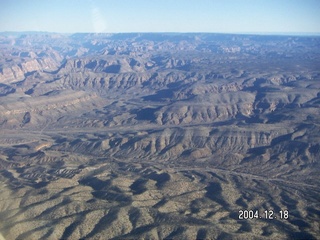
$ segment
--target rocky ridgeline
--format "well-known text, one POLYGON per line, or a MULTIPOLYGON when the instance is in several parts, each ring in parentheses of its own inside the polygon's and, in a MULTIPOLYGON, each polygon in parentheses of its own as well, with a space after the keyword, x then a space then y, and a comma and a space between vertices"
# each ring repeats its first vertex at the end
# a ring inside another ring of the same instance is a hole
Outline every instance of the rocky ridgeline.
POLYGON ((55 61, 51 58, 42 58, 40 59, 27 59, 23 61, 20 63, 16 63, 11 66, 2 67, 0 70, 0 82, 3 83, 8 84, 17 82, 23 80, 27 75, 37 71, 41 72, 46 71, 52 71, 58 68, 60 63, 55 61))
POLYGON ((101 99, 96 95, 78 91, 77 92, 71 91, 67 91, 62 93, 58 91, 58 92, 49 94, 35 98, 26 97, 24 98, 20 98, 18 102, 15 98, 11 98, 6 101, 1 101, 0 109, 2 113, 0 117, 0 123, 2 128, 11 129, 16 129, 22 127, 37 129, 45 127, 51 122, 55 122, 66 114, 66 112, 70 112, 70 116, 75 115, 71 112, 81 112, 86 111, 91 108, 94 103, 97 106, 101 105, 101 99))

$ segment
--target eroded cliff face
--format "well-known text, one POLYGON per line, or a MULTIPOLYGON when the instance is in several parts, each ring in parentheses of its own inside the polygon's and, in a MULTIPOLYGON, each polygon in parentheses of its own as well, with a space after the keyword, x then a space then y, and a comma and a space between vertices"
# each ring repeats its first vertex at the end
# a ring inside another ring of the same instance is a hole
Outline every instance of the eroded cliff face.
POLYGON ((76 34, 71 36, 55 34, 38 34, 40 35, 0 36, 1 58, 0 73, 0 183, 6 196, 16 196, 13 203, 3 198, 0 210, 0 233, 9 238, 32 238, 41 232, 41 236, 61 238, 99 238, 104 235, 118 238, 153 238, 155 233, 160 238, 172 237, 185 238, 228 238, 237 237, 240 231, 247 238, 259 236, 290 238, 290 234, 301 225, 305 236, 313 237, 317 235, 319 218, 317 214, 319 193, 320 79, 319 38, 290 37, 213 35, 209 34, 76 34), (237 215, 239 209, 291 209, 293 221, 255 224, 239 222, 237 215), (60 231, 53 233, 46 225, 47 221, 60 231), (20 206, 23 210, 10 215, 15 206, 20 206), (230 235, 225 234, 225 228, 230 229, 230 235), (183 223, 181 228, 176 226, 176 222, 183 223), (22 227, 15 231, 17 225, 22 227))
POLYGON ((90 94, 79 91, 76 92, 72 91, 67 91, 63 92, 57 91, 48 93, 46 95, 37 97, 38 98, 12 96, 1 102, 0 110, 2 114, 0 118, 1 126, 3 128, 9 129, 26 128, 38 129, 47 126, 50 122, 54 122, 65 115, 69 111, 76 111, 83 112, 89 109, 91 109, 94 104, 103 106, 102 99, 95 94, 90 94))
POLYGON ((63 59, 62 55, 50 48, 45 51, 41 51, 36 53, 31 51, 29 52, 21 52, 21 49, 17 49, 16 51, 9 53, 3 52, 3 58, 0 64, 0 82, 7 84, 18 82, 24 79, 29 75, 35 72, 49 72, 57 70, 61 64, 63 59))

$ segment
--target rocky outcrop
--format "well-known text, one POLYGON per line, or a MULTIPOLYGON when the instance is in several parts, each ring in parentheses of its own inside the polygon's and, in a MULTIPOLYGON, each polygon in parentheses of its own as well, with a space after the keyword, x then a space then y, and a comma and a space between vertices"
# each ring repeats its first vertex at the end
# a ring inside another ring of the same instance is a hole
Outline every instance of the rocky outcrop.
POLYGON ((37 128, 41 126, 44 127, 51 121, 55 122, 60 118, 64 116, 65 112, 70 112, 70 117, 74 115, 72 112, 79 113, 91 108, 94 104, 97 106, 101 104, 101 99, 95 94, 88 94, 84 92, 76 91, 78 92, 71 91, 63 92, 49 93, 44 96, 35 98, 27 97, 20 97, 18 102, 17 98, 11 97, 6 103, 2 103, 0 107, 1 114, 0 119, 2 126, 9 129, 18 127, 18 126, 22 127, 37 128))
POLYGON ((59 65, 60 64, 51 58, 44 58, 42 59, 33 59, 27 60, 18 64, 15 64, 11 66, 5 66, 1 68, 0 69, 0 83, 3 83, 8 84, 17 82, 22 80, 27 76, 33 72, 38 71, 42 72, 43 71, 52 71, 57 69, 59 65))

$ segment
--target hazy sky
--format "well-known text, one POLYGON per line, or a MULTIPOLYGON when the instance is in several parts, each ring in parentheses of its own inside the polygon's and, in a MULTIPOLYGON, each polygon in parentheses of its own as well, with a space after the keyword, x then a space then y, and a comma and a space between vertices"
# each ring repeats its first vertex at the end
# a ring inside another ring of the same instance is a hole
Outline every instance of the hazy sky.
POLYGON ((41 31, 74 33, 75 32, 209 32, 232 33, 320 33, 320 0, 314 0, 103 0, 0 0, 0 31, 41 31))

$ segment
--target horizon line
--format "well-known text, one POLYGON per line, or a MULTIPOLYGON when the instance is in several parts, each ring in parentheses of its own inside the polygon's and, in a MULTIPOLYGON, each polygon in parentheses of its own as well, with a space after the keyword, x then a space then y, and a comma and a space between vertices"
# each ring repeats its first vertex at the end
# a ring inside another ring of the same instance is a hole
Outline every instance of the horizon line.
POLYGON ((32 30, 20 31, 14 31, 8 30, 10 31, 0 31, 0 34, 7 33, 33 33, 54 34, 61 34, 65 35, 82 34, 102 34, 100 35, 107 34, 219 34, 224 35, 222 34, 229 35, 246 35, 279 36, 320 36, 320 32, 212 32, 198 31, 200 32, 194 31, 158 31, 152 32, 154 31, 147 32, 141 31, 136 31, 128 32, 130 31, 116 32, 85 32, 87 31, 81 32, 67 32, 45 31, 36 31, 32 30))

